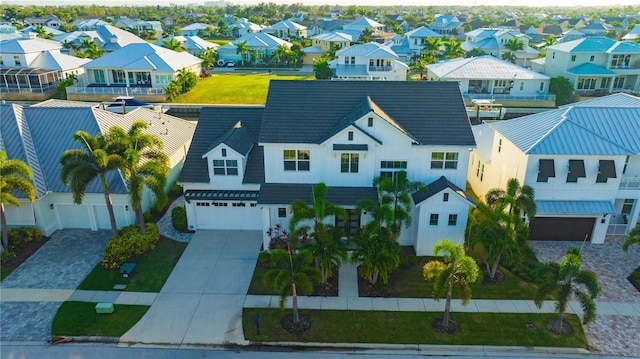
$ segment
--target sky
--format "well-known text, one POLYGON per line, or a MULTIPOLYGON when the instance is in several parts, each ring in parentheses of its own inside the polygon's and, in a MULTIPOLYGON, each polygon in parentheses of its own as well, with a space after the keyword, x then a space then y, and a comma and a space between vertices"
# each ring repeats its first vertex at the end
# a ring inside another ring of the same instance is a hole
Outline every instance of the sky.
MULTIPOLYGON (((569 6, 589 6, 614 7, 630 5, 635 6, 640 6, 640 0, 614 0, 610 1, 598 0, 231 0, 230 3, 241 5, 273 2, 278 4, 301 3, 308 5, 338 4, 343 5, 394 6, 400 5, 417 6, 437 6, 458 5, 469 6, 473 5, 484 6, 532 6, 541 7, 558 6, 562 7, 569 6)), ((203 4, 205 0, 132 0, 128 1, 118 0, 101 1, 81 0, 3 0, 4 3, 11 4, 36 5, 61 5, 65 4, 84 5, 96 4, 117 6, 122 5, 169 5, 170 3, 179 5, 198 4, 203 4)))

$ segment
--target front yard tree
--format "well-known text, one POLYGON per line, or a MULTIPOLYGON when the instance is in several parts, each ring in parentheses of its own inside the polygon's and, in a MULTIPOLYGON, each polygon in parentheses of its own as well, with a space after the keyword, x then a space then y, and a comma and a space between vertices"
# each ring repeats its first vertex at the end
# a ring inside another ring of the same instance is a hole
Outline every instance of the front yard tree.
POLYGON ((627 236, 626 240, 623 244, 623 247, 622 247, 625 252, 628 251, 629 246, 633 244, 640 244, 640 222, 635 228, 631 230, 627 236))
POLYGON ((246 41, 242 41, 244 42, 237 43, 236 46, 236 52, 241 56, 241 60, 243 67, 247 56, 249 53, 249 49, 246 41))
POLYGON ((287 297, 292 295, 293 323, 300 323, 297 298, 298 290, 304 295, 310 294, 313 290, 314 282, 320 280, 320 272, 311 265, 313 258, 312 254, 306 250, 300 250, 297 255, 292 255, 290 251, 282 249, 273 249, 271 252, 271 258, 276 263, 276 267, 267 272, 263 280, 266 285, 271 287, 278 293, 280 298, 279 303, 280 309, 284 310, 287 297))
POLYGON ((463 246, 456 244, 447 239, 437 241, 432 250, 435 256, 442 256, 442 260, 434 260, 426 263, 423 268, 423 275, 426 280, 434 282, 433 291, 433 295, 436 300, 446 296, 444 315, 441 322, 439 317, 432 322, 432 327, 436 330, 441 332, 450 333, 457 331, 457 325, 449 319, 450 317, 451 303, 453 287, 458 286, 461 290, 462 300, 462 304, 466 306, 471 298, 471 291, 470 284, 474 283, 478 278, 479 274, 479 269, 475 261, 472 257, 466 255, 463 246))
POLYGON ((576 247, 570 247, 560 263, 551 262, 546 264, 545 276, 542 283, 535 292, 534 302, 539 309, 542 305, 544 300, 548 295, 552 295, 556 300, 555 308, 559 315, 557 319, 549 323, 554 333, 562 335, 570 332, 570 326, 562 320, 569 302, 573 297, 577 300, 583 311, 583 323, 586 324, 594 321, 596 317, 596 307, 595 298, 600 294, 601 289, 596 276, 594 272, 587 270, 581 270, 581 251, 576 247))
POLYGON ((36 195, 36 191, 31 181, 33 175, 30 167, 25 163, 18 159, 7 160, 7 156, 5 151, 0 151, 0 214, 2 238, 2 245, 0 248, 0 253, 8 249, 8 232, 5 214, 5 205, 11 205, 16 207, 20 207, 20 201, 14 196, 13 191, 19 191, 23 193, 30 202, 34 202, 36 195))
POLYGON ((535 217, 536 207, 534 199, 535 195, 534 189, 530 186, 526 185, 520 185, 519 179, 511 178, 507 181, 507 186, 506 190, 499 188, 490 189, 485 196, 487 204, 492 207, 503 207, 510 216, 508 226, 509 231, 515 230, 515 222, 511 218, 521 218, 520 216, 524 214, 531 220, 535 217))
POLYGON ((355 246, 352 251, 351 260, 355 263, 360 263, 360 275, 373 285, 377 284, 381 278, 383 286, 387 284, 391 273, 399 267, 400 263, 400 257, 401 249, 393 233, 390 228, 378 225, 374 220, 363 227, 361 231, 351 239, 355 246))
POLYGON ((178 40, 174 37, 169 38, 171 39, 166 40, 162 40, 162 42, 161 46, 170 50, 172 50, 178 52, 185 52, 186 50, 185 46, 178 40))
POLYGON ((372 29, 369 27, 365 27, 360 36, 358 42, 364 44, 369 42, 372 41, 372 36, 374 33, 373 29, 372 29))
POLYGON ((556 96, 555 102, 556 106, 560 106, 571 102, 573 93, 573 86, 567 78, 560 76, 558 77, 550 78, 549 92, 556 96))
POLYGON ((61 166, 60 176, 62 183, 70 187, 73 197, 74 203, 81 204, 87 188, 94 179, 99 178, 102 187, 114 237, 118 237, 118 230, 116 222, 111 199, 109 186, 106 175, 109 171, 116 171, 124 166, 124 159, 120 156, 110 151, 110 145, 101 133, 94 137, 90 134, 84 131, 76 131, 73 136, 74 140, 80 144, 83 149, 71 149, 64 151, 59 160, 61 166))
POLYGON ((374 178, 373 185, 378 188, 380 203, 385 204, 389 204, 391 208, 392 221, 389 225, 397 239, 400 235, 403 224, 407 228, 410 226, 412 221, 411 216, 412 202, 410 194, 419 191, 426 192, 426 185, 421 182, 408 180, 406 171, 400 171, 395 173, 395 178, 390 178, 381 176, 374 178))
POLYGON ((142 209, 142 202, 145 185, 151 190, 160 204, 166 204, 167 196, 165 189, 169 168, 169 158, 162 150, 164 142, 156 135, 144 133, 143 130, 148 128, 148 124, 144 121, 137 119, 126 133, 120 126, 112 126, 108 132, 108 138, 118 147, 118 151, 124 160, 120 169, 126 182, 132 207, 135 211, 141 234, 146 234, 146 229, 142 209))
POLYGON ((313 69, 315 77, 319 80, 330 79, 333 77, 333 73, 330 67, 328 57, 322 57, 315 61, 313 65, 313 69))

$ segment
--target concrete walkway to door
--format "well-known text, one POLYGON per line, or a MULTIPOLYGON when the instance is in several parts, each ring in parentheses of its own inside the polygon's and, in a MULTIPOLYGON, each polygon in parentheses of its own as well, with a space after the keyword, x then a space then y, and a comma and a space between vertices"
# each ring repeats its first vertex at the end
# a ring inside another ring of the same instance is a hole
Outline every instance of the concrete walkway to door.
POLYGON ((199 230, 189 244, 152 306, 141 320, 119 339, 122 344, 134 344, 139 343, 152 344, 156 343, 182 345, 242 343, 244 339, 242 328, 242 310, 262 241, 262 233, 258 231, 247 231, 199 230))

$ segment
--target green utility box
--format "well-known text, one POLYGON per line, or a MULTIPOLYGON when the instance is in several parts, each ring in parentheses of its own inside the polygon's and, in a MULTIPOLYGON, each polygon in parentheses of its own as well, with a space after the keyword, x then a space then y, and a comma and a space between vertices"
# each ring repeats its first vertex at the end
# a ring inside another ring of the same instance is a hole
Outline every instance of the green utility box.
POLYGON ((113 303, 108 303, 102 302, 104 303, 97 303, 95 307, 96 313, 101 314, 109 314, 113 313, 114 309, 114 307, 113 303))

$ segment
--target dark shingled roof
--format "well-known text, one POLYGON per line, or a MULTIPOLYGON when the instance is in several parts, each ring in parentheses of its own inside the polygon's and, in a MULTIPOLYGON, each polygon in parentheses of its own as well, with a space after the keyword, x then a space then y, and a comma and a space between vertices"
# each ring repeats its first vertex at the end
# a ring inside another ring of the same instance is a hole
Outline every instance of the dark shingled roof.
POLYGON ((246 164, 245 172, 243 178, 243 184, 259 184, 264 183, 265 179, 264 162, 264 147, 255 145, 249 154, 246 164))
POLYGON ((320 143, 330 134, 350 119, 354 112, 362 113, 362 108, 369 107, 378 114, 393 121, 404 130, 419 143, 425 145, 452 145, 475 146, 475 142, 457 82, 398 81, 271 81, 263 117, 262 127, 259 139, 259 143, 320 143))
POLYGON ((242 125, 242 121, 238 121, 237 123, 215 141, 210 146, 205 153, 210 151, 217 146, 223 143, 225 144, 237 152, 245 156, 249 153, 255 142, 254 138, 246 127, 242 125))
POLYGON ((427 191, 423 192, 419 191, 412 194, 413 201, 416 205, 429 198, 439 193, 443 190, 447 188, 452 190, 475 206, 476 204, 466 192, 451 182, 442 175, 440 178, 433 182, 427 185, 427 191))
MULTIPOLYGON (((179 177, 179 182, 209 182, 208 164, 202 157, 205 153, 240 121, 249 133, 243 131, 245 140, 252 142, 240 145, 234 138, 232 142, 238 147, 254 145, 258 137, 264 107, 210 106, 202 108, 197 126, 181 173, 179 177)), ((263 164, 258 168, 251 168, 251 171, 258 171, 262 170, 262 174, 252 173, 251 178, 264 178, 263 164)), ((250 157, 257 151, 251 150, 248 161, 250 164, 256 162, 250 157)))
MULTIPOLYGON (((313 205, 312 189, 315 184, 293 184, 271 183, 266 183, 261 186, 258 204, 275 205, 287 205, 297 199, 305 201, 309 205, 313 205)), ((327 187, 327 191, 325 197, 326 202, 342 206, 352 206, 362 199, 370 199, 374 201, 378 200, 377 191, 375 187, 327 187)))

